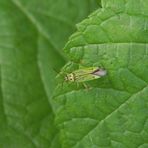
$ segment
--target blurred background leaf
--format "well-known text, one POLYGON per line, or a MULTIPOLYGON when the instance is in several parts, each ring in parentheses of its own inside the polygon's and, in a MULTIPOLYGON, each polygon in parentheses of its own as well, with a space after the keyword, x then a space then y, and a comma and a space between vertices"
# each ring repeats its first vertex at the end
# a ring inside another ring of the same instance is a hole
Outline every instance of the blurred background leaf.
POLYGON ((58 141, 58 132, 54 125, 54 114, 50 102, 50 98, 55 87, 55 77, 56 73, 53 69, 59 70, 66 63, 66 58, 62 51, 62 49, 68 37, 75 29, 75 24, 86 17, 89 13, 97 8, 98 4, 95 0, 42 0, 1 0, 0 5, 0 77, 0 148, 7 148, 47 148, 51 147, 55 148, 59 148, 60 144, 58 141))

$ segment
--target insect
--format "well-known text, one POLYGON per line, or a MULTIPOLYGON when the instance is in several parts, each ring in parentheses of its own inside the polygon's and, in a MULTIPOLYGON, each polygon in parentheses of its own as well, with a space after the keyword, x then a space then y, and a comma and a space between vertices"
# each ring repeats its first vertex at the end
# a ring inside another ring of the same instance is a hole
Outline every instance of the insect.
POLYGON ((106 75, 107 73, 108 72, 104 69, 96 67, 87 67, 89 68, 80 69, 76 70, 71 73, 66 75, 65 77, 65 81, 70 82, 76 82, 80 83, 78 82, 83 82, 92 80, 97 79, 101 77, 106 75))

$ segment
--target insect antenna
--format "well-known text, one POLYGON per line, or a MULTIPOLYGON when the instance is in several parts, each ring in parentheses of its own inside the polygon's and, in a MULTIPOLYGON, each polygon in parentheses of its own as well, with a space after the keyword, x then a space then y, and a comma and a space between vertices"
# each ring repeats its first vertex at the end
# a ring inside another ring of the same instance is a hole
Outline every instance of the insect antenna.
POLYGON ((53 68, 53 72, 54 70, 57 74, 61 71, 59 71, 53 67, 52 70, 53 68))

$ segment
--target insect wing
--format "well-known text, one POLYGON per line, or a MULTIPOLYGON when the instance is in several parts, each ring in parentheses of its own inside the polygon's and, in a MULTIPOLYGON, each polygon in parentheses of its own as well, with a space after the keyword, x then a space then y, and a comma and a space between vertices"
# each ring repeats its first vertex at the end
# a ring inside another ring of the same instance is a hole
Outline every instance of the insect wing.
POLYGON ((93 72, 94 71, 98 68, 96 67, 89 67, 91 68, 81 69, 77 70, 73 72, 73 73, 75 77, 75 81, 78 82, 82 82, 89 81, 95 79, 100 78, 100 76, 92 74, 93 72))
POLYGON ((96 75, 90 74, 86 74, 88 75, 81 75, 78 77, 76 77, 75 81, 78 82, 83 82, 92 80, 100 78, 101 77, 96 75))
POLYGON ((93 75, 104 76, 107 74, 107 71, 103 69, 98 69, 93 72, 92 73, 93 75))
POLYGON ((74 74, 78 76, 85 75, 93 73, 93 71, 97 70, 99 68, 97 67, 90 67, 88 68, 80 69, 73 72, 74 74))

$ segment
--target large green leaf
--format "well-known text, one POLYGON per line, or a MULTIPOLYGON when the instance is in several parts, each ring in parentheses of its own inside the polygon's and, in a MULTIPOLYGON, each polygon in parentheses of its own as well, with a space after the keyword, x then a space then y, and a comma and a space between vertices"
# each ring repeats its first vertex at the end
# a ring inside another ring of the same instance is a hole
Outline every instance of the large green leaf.
POLYGON ((50 104, 50 100, 55 84, 55 80, 54 80, 56 73, 53 69, 59 70, 65 63, 65 58, 61 49, 68 37, 74 30, 75 23, 81 20, 91 12, 97 5, 94 1, 86 0, 56 0, 58 1, 50 0, 28 0, 30 1, 22 0, 0 0, 0 74, 0 148, 32 148, 36 147, 41 148, 51 147, 56 148, 60 147, 58 140, 58 132, 54 125, 54 115, 50 104))
MULTIPOLYGON (((63 69, 63 73, 69 72, 79 68, 81 66, 102 66, 107 70, 108 74, 104 77, 87 83, 91 88, 87 90, 80 85, 79 88, 77 85, 64 82, 63 84, 58 85, 53 98, 54 109, 56 113, 56 121, 57 125, 60 130, 60 138, 64 148, 139 148, 148 148, 148 76, 147 78, 148 70, 148 0, 102 0, 102 8, 96 11, 86 19, 79 24, 77 26, 78 31, 71 36, 65 47, 65 50, 71 62, 66 65, 63 69)), ((63 74, 59 76, 62 78, 63 74)))

